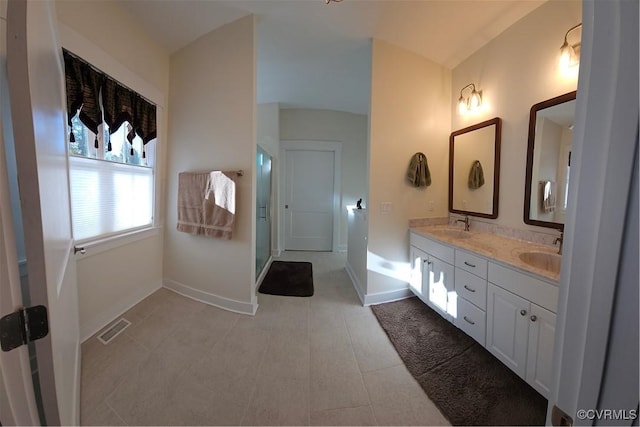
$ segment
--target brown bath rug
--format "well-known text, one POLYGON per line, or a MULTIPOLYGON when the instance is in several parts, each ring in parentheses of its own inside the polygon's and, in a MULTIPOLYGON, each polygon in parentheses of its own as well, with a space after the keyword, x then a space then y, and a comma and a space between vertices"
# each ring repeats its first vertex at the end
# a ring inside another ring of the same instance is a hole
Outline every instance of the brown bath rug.
POLYGON ((313 285, 312 264, 309 262, 273 261, 259 289, 259 293, 275 295, 303 297, 309 297, 313 295, 314 291, 313 285))
POLYGON ((430 398, 453 425, 545 425, 547 400, 473 339, 447 321, 417 298, 413 298, 372 306, 372 311, 387 334, 407 368, 430 398))

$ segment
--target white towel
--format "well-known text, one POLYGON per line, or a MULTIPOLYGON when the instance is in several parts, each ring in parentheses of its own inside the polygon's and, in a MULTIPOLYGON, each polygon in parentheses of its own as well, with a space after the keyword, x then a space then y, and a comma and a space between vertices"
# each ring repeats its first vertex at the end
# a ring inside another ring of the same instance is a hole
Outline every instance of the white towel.
POLYGON ((555 182, 549 181, 541 181, 542 198, 541 203, 543 212, 547 213, 551 213, 555 210, 556 200, 556 186, 555 182))
POLYGON ((212 171, 210 174, 205 198, 208 200, 213 195, 216 206, 228 210, 231 214, 235 214, 235 182, 222 171, 212 171))

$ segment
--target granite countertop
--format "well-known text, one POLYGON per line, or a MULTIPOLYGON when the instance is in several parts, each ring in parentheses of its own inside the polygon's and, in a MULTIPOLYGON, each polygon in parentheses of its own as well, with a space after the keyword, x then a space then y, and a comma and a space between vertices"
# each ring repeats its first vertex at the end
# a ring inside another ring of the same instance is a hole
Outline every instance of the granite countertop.
POLYGON ((559 279, 559 273, 542 268, 538 268, 526 263, 520 258, 520 254, 528 252, 537 252, 557 255, 558 247, 538 244, 494 234, 474 231, 464 231, 462 227, 444 226, 424 226, 420 227, 411 227, 410 231, 420 234, 426 237, 457 248, 463 249, 537 276, 548 281, 553 281, 557 286, 559 279))

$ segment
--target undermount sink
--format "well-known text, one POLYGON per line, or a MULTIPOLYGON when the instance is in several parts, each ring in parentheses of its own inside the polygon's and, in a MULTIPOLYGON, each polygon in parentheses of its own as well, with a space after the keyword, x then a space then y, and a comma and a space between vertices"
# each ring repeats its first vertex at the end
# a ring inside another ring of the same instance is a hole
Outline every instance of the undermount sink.
POLYGON ((455 228, 442 228, 440 229, 436 229, 432 230, 432 233, 446 237, 457 239, 467 239, 471 237, 470 233, 461 229, 455 228))
POLYGON ((551 272, 556 274, 560 274, 561 256, 557 254, 545 252, 539 252, 531 251, 529 252, 523 252, 519 254, 520 260, 533 267, 551 272))

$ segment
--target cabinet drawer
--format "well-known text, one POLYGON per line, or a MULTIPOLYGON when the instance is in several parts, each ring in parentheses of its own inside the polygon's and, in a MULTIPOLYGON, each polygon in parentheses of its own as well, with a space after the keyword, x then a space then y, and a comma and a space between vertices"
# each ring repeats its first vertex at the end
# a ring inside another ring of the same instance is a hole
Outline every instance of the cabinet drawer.
POLYGON ((476 275, 482 278, 487 279, 487 260, 481 257, 472 254, 462 250, 455 250, 455 266, 459 267, 476 275))
POLYGON ((457 327, 465 332, 483 346, 485 346, 486 316, 486 313, 467 301, 463 298, 457 298, 457 317, 455 318, 454 323, 457 327))
POLYGON ((436 242, 416 233, 412 232, 410 234, 410 244, 415 247, 446 262, 453 264, 454 262, 454 249, 448 246, 436 242))
POLYGON ((455 272, 455 289, 458 297, 462 297, 475 305, 481 309, 486 311, 486 298, 487 284, 486 279, 481 278, 470 273, 460 268, 456 267, 455 272))
POLYGON ((499 286, 536 304, 556 314, 558 299, 558 286, 550 283, 502 266, 491 262, 488 268, 488 281, 499 286))

